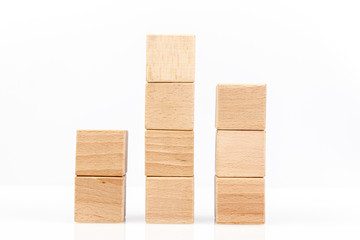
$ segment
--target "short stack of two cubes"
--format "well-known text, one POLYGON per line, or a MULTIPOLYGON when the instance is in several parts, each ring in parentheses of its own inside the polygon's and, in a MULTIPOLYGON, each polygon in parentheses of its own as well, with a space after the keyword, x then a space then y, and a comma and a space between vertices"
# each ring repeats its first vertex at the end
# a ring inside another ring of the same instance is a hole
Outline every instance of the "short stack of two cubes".
POLYGON ((265 142, 266 138, 265 133, 266 109, 266 85, 224 84, 219 84, 217 88, 216 119, 217 134, 216 145, 216 175, 215 179, 216 199, 216 223, 222 223, 255 224, 262 224, 265 220, 265 142))
POLYGON ((146 186, 146 223, 192 223, 194 216, 194 179, 193 175, 194 155, 194 135, 193 131, 194 119, 194 90, 195 68, 195 36, 167 35, 148 35, 146 50, 146 93, 145 116, 145 164, 146 186))
POLYGON ((76 157, 75 197, 75 222, 123 222, 125 218, 125 193, 127 165, 127 152, 128 132, 121 130, 77 130, 76 157))

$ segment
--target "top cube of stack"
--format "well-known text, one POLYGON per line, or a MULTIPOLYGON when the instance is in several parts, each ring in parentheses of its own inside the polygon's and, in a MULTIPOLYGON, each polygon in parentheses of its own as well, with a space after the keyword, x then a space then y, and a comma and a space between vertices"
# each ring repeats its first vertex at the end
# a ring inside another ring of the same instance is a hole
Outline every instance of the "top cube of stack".
POLYGON ((126 173, 127 167, 127 141, 128 135, 127 131, 121 130, 77 130, 76 157, 76 175, 81 176, 124 176, 126 173))
POLYGON ((219 130, 265 130, 266 114, 266 85, 238 84, 219 84, 217 87, 216 116, 216 128, 219 130))
POLYGON ((195 76, 195 35, 147 35, 146 58, 146 78, 147 82, 194 82, 195 76))

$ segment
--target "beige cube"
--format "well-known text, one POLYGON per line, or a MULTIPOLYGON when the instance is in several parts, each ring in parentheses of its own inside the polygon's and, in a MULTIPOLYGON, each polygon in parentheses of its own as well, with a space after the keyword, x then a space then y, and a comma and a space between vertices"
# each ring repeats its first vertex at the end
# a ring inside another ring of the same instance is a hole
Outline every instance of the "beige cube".
POLYGON ((266 114, 266 85, 236 84, 219 84, 217 87, 216 116, 216 129, 241 130, 265 130, 266 114))
POLYGON ((149 82, 194 82, 195 76, 195 36, 191 35, 147 35, 146 58, 146 80, 149 82))
POLYGON ((265 143, 266 135, 265 131, 239 131, 217 130, 216 147, 216 176, 221 177, 265 177, 265 143))
POLYGON ((146 86, 145 123, 145 128, 148 129, 179 130, 193 130, 194 120, 194 83, 147 83, 146 86))
POLYGON ((125 177, 75 177, 75 222, 85 222, 89 223, 96 222, 123 222, 125 217, 125 177))
POLYGON ((126 174, 127 158, 127 146, 128 132, 121 130, 77 130, 76 157, 76 175, 87 176, 122 176, 126 174))
POLYGON ((194 219, 194 177, 146 177, 146 223, 193 223, 194 219))
POLYGON ((147 130, 145 133, 145 176, 193 176, 194 154, 194 135, 193 131, 176 131, 154 130, 147 130))
POLYGON ((215 198, 216 204, 215 208, 216 214, 216 223, 233 224, 263 224, 265 221, 265 183, 264 178, 220 178, 216 177, 216 200, 215 198))

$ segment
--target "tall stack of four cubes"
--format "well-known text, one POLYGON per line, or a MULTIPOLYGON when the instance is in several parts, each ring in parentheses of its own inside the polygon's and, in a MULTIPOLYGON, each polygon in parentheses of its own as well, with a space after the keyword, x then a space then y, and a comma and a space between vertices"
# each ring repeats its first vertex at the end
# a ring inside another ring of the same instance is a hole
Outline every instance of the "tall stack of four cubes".
POLYGON ((128 132, 125 130, 77 130, 76 157, 75 197, 75 222, 123 222, 125 218, 125 192, 127 165, 127 158, 128 132))
POLYGON ((146 81, 145 126, 145 164, 146 186, 146 223, 193 223, 194 215, 194 179, 193 175, 194 155, 194 135, 193 131, 194 119, 194 90, 195 68, 195 36, 189 35, 148 35, 146 49, 146 81))
POLYGON ((218 84, 217 89, 216 118, 217 135, 216 144, 216 175, 215 180, 216 202, 215 211, 217 223, 260 224, 264 223, 265 219, 265 142, 266 138, 265 133, 266 111, 266 85, 234 84, 218 84))

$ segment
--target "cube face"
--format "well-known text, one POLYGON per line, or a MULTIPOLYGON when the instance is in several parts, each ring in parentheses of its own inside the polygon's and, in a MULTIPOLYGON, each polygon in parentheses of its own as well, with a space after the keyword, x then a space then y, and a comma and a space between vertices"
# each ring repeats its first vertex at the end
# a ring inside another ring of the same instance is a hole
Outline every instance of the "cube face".
POLYGON ((194 82, 195 76, 195 36, 191 35, 147 35, 146 58, 146 78, 148 82, 194 82))
POLYGON ((216 222, 228 224, 234 223, 243 224, 263 224, 265 221, 265 183, 264 178, 220 178, 216 177, 216 222))
POLYGON ((127 141, 128 135, 127 131, 117 130, 79 130, 77 133, 76 158, 76 175, 87 176, 122 176, 126 174, 127 150, 127 141))
POLYGON ((265 147, 266 135, 265 131, 227 131, 217 130, 216 149, 216 176, 221 177, 265 177, 265 147))
POLYGON ((194 184, 193 177, 146 177, 146 223, 193 223, 194 219, 194 184))
POLYGON ((123 222, 125 217, 125 177, 75 177, 75 222, 123 222))
POLYGON ((146 83, 145 124, 146 129, 182 130, 193 130, 194 120, 194 83, 146 83))
POLYGON ((152 130, 147 130, 145 133, 145 176, 193 176, 194 154, 194 135, 193 131, 174 131, 152 130))
POLYGON ((265 130, 266 112, 266 85, 231 84, 219 84, 217 87, 216 119, 216 129, 242 130, 265 130))

